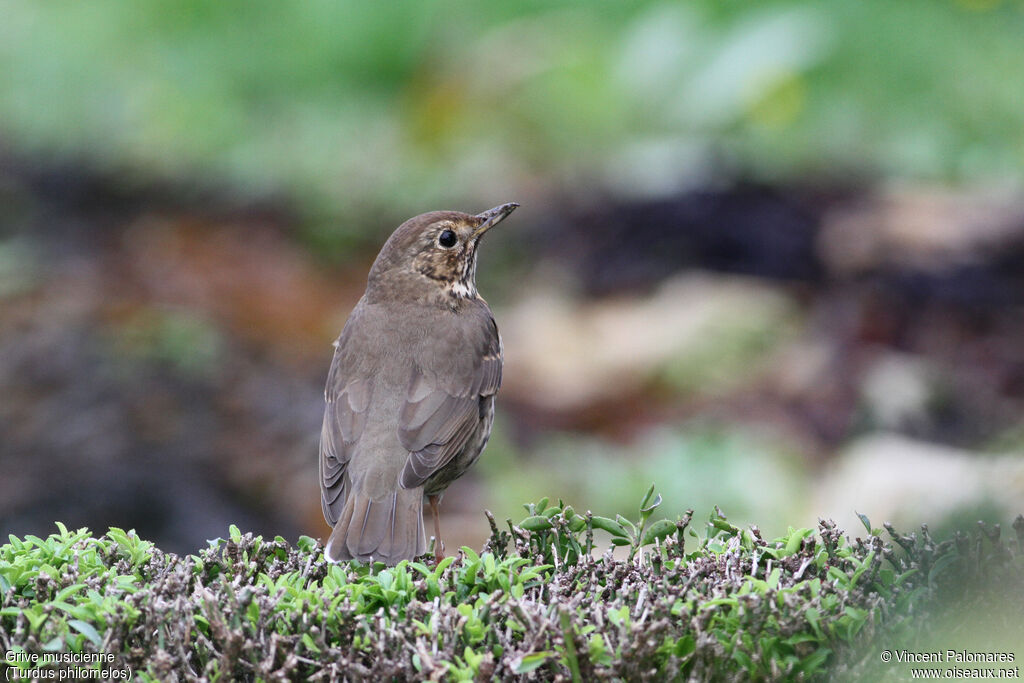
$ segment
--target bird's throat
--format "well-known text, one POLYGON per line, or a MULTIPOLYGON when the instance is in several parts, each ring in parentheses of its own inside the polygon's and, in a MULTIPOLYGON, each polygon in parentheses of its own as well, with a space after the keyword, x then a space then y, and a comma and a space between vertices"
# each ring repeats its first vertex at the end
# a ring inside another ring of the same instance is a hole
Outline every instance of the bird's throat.
POLYGON ((457 280, 450 285, 447 289, 449 294, 457 298, 464 299, 474 298, 478 295, 475 284, 472 280, 457 280))
POLYGON ((476 261, 475 254, 471 254, 470 257, 460 262, 460 268, 456 278, 445 286, 451 296, 462 299, 476 298, 478 294, 475 282, 476 268, 476 261))

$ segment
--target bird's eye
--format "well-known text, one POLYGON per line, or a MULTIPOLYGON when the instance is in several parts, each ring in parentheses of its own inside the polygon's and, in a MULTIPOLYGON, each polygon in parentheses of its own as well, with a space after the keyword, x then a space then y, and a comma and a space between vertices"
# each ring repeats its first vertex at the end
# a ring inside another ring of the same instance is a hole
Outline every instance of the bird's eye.
POLYGON ((439 234, 438 239, 438 244, 445 249, 453 247, 457 241, 457 237, 454 231, 446 229, 439 234))

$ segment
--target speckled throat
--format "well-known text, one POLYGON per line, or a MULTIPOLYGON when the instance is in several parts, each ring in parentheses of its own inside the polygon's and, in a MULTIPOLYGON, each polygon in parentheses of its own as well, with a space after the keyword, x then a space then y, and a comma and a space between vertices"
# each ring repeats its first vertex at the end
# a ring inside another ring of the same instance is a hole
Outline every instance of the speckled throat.
POLYGON ((475 283, 476 267, 476 244, 472 243, 462 252, 448 252, 443 254, 439 263, 437 252, 433 253, 416 265, 416 270, 423 275, 438 282, 444 292, 450 296, 459 299, 472 299, 478 296, 477 288, 475 283))
POLYGON ((476 256, 475 245, 472 245, 466 257, 460 260, 458 271, 458 277, 454 280, 446 284, 445 288, 448 294, 457 298, 467 299, 476 298, 478 294, 475 282, 476 268, 476 256))

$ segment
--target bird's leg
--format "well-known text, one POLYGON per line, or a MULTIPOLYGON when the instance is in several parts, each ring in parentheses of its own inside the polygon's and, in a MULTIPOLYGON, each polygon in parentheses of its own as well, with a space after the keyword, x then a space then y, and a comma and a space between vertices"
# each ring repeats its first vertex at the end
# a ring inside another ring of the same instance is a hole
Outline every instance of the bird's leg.
POLYGON ((438 506, 441 495, 429 495, 428 500, 432 513, 434 524, 435 536, 434 551, 436 563, 440 563, 444 556, 443 552, 444 548, 441 539, 439 513, 438 506))

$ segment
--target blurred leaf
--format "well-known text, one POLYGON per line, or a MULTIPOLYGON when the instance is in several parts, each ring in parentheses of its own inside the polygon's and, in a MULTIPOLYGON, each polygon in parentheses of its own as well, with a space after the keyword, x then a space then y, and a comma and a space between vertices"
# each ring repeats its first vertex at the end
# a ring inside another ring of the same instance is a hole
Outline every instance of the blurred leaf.
POLYGON ((545 651, 534 653, 517 658, 513 665, 513 671, 518 674, 524 674, 532 671, 543 665, 546 661, 554 656, 554 653, 545 651))

